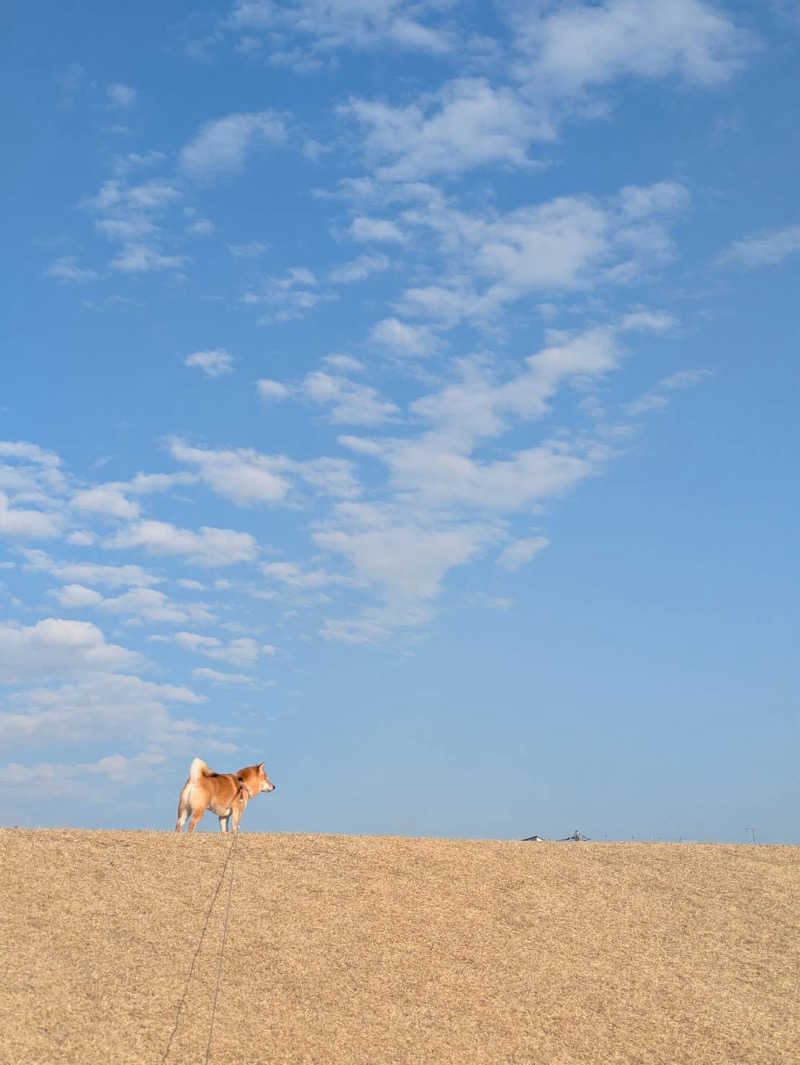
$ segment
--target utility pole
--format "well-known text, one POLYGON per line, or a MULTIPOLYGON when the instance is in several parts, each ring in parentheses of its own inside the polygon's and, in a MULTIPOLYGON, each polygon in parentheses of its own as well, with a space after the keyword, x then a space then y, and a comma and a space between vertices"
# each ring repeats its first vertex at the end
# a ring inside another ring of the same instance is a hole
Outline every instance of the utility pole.
POLYGON ((755 844, 756 842, 756 829, 752 827, 749 827, 745 829, 750 832, 752 836, 752 843, 755 844))

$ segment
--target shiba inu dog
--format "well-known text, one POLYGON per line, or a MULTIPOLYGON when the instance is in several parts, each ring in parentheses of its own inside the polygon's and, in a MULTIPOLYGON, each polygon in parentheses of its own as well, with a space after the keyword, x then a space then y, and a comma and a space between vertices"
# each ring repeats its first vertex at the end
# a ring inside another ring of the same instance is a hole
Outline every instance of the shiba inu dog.
POLYGON ((187 819, 191 816, 187 832, 192 832, 208 808, 219 817, 221 832, 228 832, 233 821, 233 832, 238 832, 239 822, 249 799, 262 792, 272 792, 276 787, 268 778, 264 770, 264 763, 244 768, 235 773, 220 774, 212 771, 202 759, 194 758, 190 766, 189 777, 180 794, 175 832, 180 832, 187 819))

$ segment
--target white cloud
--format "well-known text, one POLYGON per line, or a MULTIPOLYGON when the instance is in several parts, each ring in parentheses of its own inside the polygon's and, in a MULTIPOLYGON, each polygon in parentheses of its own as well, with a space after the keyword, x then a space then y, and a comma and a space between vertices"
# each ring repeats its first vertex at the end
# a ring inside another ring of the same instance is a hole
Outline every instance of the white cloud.
POLYGON ((116 518, 129 520, 139 515, 139 506, 126 498, 122 486, 112 483, 108 483, 78 492, 72 497, 71 504, 75 509, 116 518))
POLYGON ((188 651, 213 659, 225 661, 232 665, 245 666, 251 666, 256 663, 262 652, 256 640, 250 637, 241 637, 232 639, 226 643, 218 638, 190 632, 177 632, 174 637, 175 642, 188 651))
POLYGON ((228 173, 235 173, 242 170, 247 158, 261 145, 279 145, 286 139, 287 133, 282 117, 271 111, 248 113, 237 113, 206 123, 180 153, 180 163, 183 169, 196 178, 206 178, 228 173))
POLYGON ((669 404, 672 394, 676 391, 687 389, 701 383, 711 375, 711 370, 700 369, 679 371, 661 380, 650 390, 644 393, 635 400, 624 405, 624 409, 627 414, 635 416, 666 408, 669 404))
POLYGON ((375 346, 387 351, 390 355, 426 357, 439 349, 439 342, 428 327, 420 325, 414 325, 401 321, 395 317, 390 317, 375 323, 370 332, 370 340, 375 346))
POLYGON ((246 674, 223 672, 205 667, 201 667, 192 670, 192 675, 199 680, 205 681, 215 685, 254 685, 253 677, 246 674))
POLYGON ((676 318, 669 314, 641 309, 626 314, 621 321, 620 329, 627 330, 663 332, 676 327, 678 323, 676 318))
POLYGON ((53 538, 61 532, 62 520, 58 514, 16 507, 12 506, 6 493, 0 489, 0 535, 32 539, 42 539, 53 538))
POLYGON ((424 189, 416 204, 402 213, 406 228, 414 227, 429 245, 431 233, 444 261, 436 283, 409 287, 395 306, 404 315, 424 317, 450 328, 466 317, 480 323, 492 319, 507 305, 529 294, 546 295, 559 290, 591 289, 601 284, 629 283, 672 257, 673 249, 668 227, 688 206, 688 192, 676 182, 660 182, 650 186, 628 186, 603 202, 587 197, 560 197, 537 205, 521 207, 504 213, 491 209, 471 214, 455 208, 441 196, 424 189))
POLYGON ((339 353, 335 353, 324 357, 323 362, 325 365, 335 370, 346 373, 351 372, 353 373, 362 372, 365 368, 364 364, 351 356, 339 353))
POLYGON ((377 255, 369 255, 365 254, 331 271, 329 277, 332 282, 346 284, 365 280, 373 274, 384 271, 390 266, 390 261, 387 256, 381 254, 377 255))
POLYGON ((478 270, 496 280, 496 284, 502 287, 504 299, 531 289, 555 287, 571 287, 583 282, 587 270, 596 266, 608 252, 608 217, 604 211, 589 201, 572 198, 560 198, 538 207, 519 209, 482 228, 484 239, 478 249, 478 270))
POLYGON ((334 298, 333 293, 325 293, 319 289, 318 282, 313 272, 304 267, 291 267, 285 276, 268 278, 263 284, 244 293, 240 302, 251 305, 266 305, 277 309, 265 314, 259 319, 259 324, 268 324, 272 322, 283 322, 302 317, 316 307, 321 301, 334 298))
POLYGON ((102 595, 96 591, 79 584, 70 584, 59 589, 55 594, 60 606, 67 608, 82 608, 88 606, 95 606, 103 601, 102 595))
POLYGON ((56 674, 84 669, 105 670, 123 668, 138 668, 141 664, 141 656, 120 646, 107 643, 101 631, 89 622, 54 618, 48 618, 28 627, 17 626, 9 623, 0 623, 0 683, 15 684, 56 674))
POLYGON ((130 215, 126 217, 102 218, 95 222, 95 227, 109 239, 130 242, 140 241, 146 238, 153 237, 159 232, 158 228, 150 218, 142 215, 130 215))
POLYGON ((153 178, 138 185, 127 185, 116 179, 103 182, 98 195, 83 202, 86 207, 99 212, 115 212, 128 211, 125 215, 113 215, 135 221, 138 216, 129 213, 133 211, 157 211, 165 208, 182 198, 182 192, 165 178, 153 178))
POLYGON ((95 584, 108 587, 148 587, 160 582, 160 578, 150 574, 139 566, 135 565, 110 566, 93 563, 74 563, 57 561, 43 551, 35 550, 25 550, 24 555, 28 567, 51 574, 59 580, 74 583, 95 584))
POLYGON ((236 245, 228 245, 228 249, 234 257, 247 259, 252 258, 256 258, 264 252, 268 246, 267 244, 259 241, 252 241, 248 243, 236 245))
POLYGON ((233 357, 224 348, 193 352, 183 360, 186 367, 199 367, 207 377, 215 378, 233 372, 233 357))
POLYGON ((404 244, 407 239, 395 222, 387 219, 379 219, 362 216, 358 216, 353 219, 348 234, 355 240, 361 242, 384 242, 404 244))
POLYGON ((101 803, 108 793, 109 784, 113 784, 115 790, 123 786, 134 787, 142 780, 156 773, 165 760, 165 756, 158 751, 148 751, 132 757, 116 754, 105 756, 94 762, 77 764, 41 762, 31 765, 9 763, 0 767, 0 782, 13 792, 26 789, 38 800, 48 802, 58 798, 89 798, 101 803))
POLYGON ((137 96, 137 91, 133 88, 120 83, 114 83, 107 86, 106 91, 107 101, 107 105, 110 109, 127 110, 134 106, 137 96))
POLYGON ((420 181, 434 175, 455 175, 472 168, 492 163, 520 168, 529 166, 528 147, 533 140, 552 140, 555 134, 552 124, 542 109, 527 102, 510 88, 495 88, 482 78, 460 78, 449 82, 423 105, 415 104, 402 108, 394 108, 382 102, 353 99, 342 111, 354 117, 365 129, 365 150, 369 159, 377 164, 376 177, 388 181, 420 181))
POLYGON ((131 207, 143 209, 160 209, 182 198, 181 191, 164 178, 154 178, 139 185, 131 186, 124 191, 123 200, 131 207))
POLYGON ((754 268, 775 265, 800 250, 800 225, 793 225, 782 229, 767 232, 749 237, 735 242, 717 257, 718 264, 733 264, 748 268, 754 268))
POLYGON ((256 383, 257 392, 261 399, 269 401, 279 401, 289 397, 289 388, 277 381, 268 379, 259 379, 256 383))
POLYGON ((487 511, 507 512, 517 510, 563 494, 594 473, 607 454, 597 447, 585 447, 553 440, 517 451, 507 458, 490 461, 482 461, 429 437, 395 446, 387 455, 395 488, 424 503, 439 506, 465 506, 487 511))
POLYGON ((350 496, 358 492, 358 485, 353 476, 352 464, 342 459, 325 457, 299 462, 282 455, 266 455, 251 449, 215 450, 190 447, 180 440, 176 439, 171 442, 170 449, 176 460, 196 466, 200 477, 217 494, 242 506, 284 502, 292 486, 289 477, 294 475, 316 491, 337 496, 350 496))
POLYGON ((59 467, 60 463, 57 455, 25 441, 0 441, 0 535, 16 538, 50 538, 60 534, 64 525, 63 500, 67 480, 59 467))
POLYGON ((657 0, 609 0, 595 5, 570 4, 542 14, 540 5, 534 1, 509 8, 521 57, 515 68, 516 77, 546 92, 579 94, 591 86, 603 85, 628 75, 652 80, 673 76, 700 86, 713 86, 726 81, 744 65, 745 60, 757 44, 754 35, 736 26, 720 11, 703 0, 671 0, 667 5, 657 0))
POLYGON ((116 486, 121 490, 130 494, 141 495, 168 491, 177 485, 190 484, 196 481, 195 475, 185 473, 167 474, 146 474, 139 472, 128 482, 118 482, 116 486))
POLYGON ((203 526, 197 531, 179 528, 167 522, 151 520, 141 520, 132 524, 106 540, 103 546, 107 548, 143 548, 151 554, 184 557, 188 563, 211 567, 232 565, 241 562, 252 561, 258 556, 258 546, 252 534, 227 529, 203 526))
POLYGON ((130 185, 118 178, 104 182, 96 196, 83 201, 82 205, 97 214, 95 225, 109 240, 121 242, 122 247, 110 263, 111 268, 123 273, 132 274, 181 269, 190 260, 183 256, 165 254, 160 245, 167 235, 156 220, 175 206, 182 197, 181 190, 165 178, 155 177, 140 184, 130 185))
POLYGON ((95 534, 86 530, 75 530, 67 535, 66 540, 69 543, 76 546, 91 546, 96 543, 97 538, 95 534))
POLYGON ((268 0, 236 0, 230 23, 240 30, 295 34, 302 38, 311 38, 312 44, 305 43, 291 64, 298 65, 303 57, 308 62, 309 49, 329 50, 339 48, 366 50, 386 47, 437 54, 449 52, 456 46, 457 37, 452 31, 442 26, 431 25, 429 21, 443 9, 439 4, 421 4, 407 0, 290 0, 285 5, 268 0))
POLYGON ((510 571, 515 571, 530 561, 539 552, 549 546, 549 540, 545 537, 539 536, 516 540, 506 547, 498 559, 498 563, 510 571))
POLYGON ((351 462, 343 459, 323 456, 319 458, 302 462, 287 461, 287 468, 296 473, 309 487, 320 494, 343 498, 350 498, 358 495, 361 490, 351 462))
POLYGON ((361 503, 342 503, 337 506, 333 520, 313 534, 313 539, 318 546, 345 557, 362 580, 378 587, 395 602, 411 602, 434 599, 439 592, 441 581, 447 570, 474 557, 491 536, 490 526, 479 523, 454 523, 442 518, 426 521, 420 516, 412 517, 392 506, 361 503))
POLYGON ((307 374, 302 383, 303 392, 313 401, 330 406, 330 416, 333 423, 367 426, 380 424, 396 419, 400 413, 398 407, 390 401, 384 400, 374 388, 367 385, 355 383, 343 376, 330 374, 323 371, 317 371, 307 374))
POLYGON ((201 218, 192 222, 187 225, 187 232, 195 236, 205 236, 209 235, 215 231, 215 225, 209 219, 201 218))
MULTIPOLYGON (((497 544, 499 564, 513 572, 548 545, 547 537, 535 536, 508 543, 507 516, 518 512, 536 513, 546 501, 558 498, 601 470, 616 453, 605 438, 570 434, 563 430, 520 448, 503 450, 493 441, 513 428, 547 415, 559 391, 569 386, 581 395, 595 382, 619 368, 626 353, 620 337, 634 331, 658 332, 672 324, 667 315, 637 310, 614 326, 598 326, 573 334, 549 332, 546 344, 513 371, 487 356, 458 360, 453 380, 410 403, 410 416, 427 424, 418 434, 389 438, 339 437, 341 445, 383 462, 389 475, 383 503, 341 503, 330 518, 319 522, 312 537, 317 547, 345 560, 354 579, 384 601, 348 619, 328 619, 322 632, 325 638, 363 642, 382 638, 395 628, 413 627, 427 620, 447 574, 497 544)), ((289 578, 296 577, 295 563, 286 571, 289 578)), ((339 571, 328 566, 321 574, 339 571)))
POLYGON ((45 271, 46 276, 53 277, 61 281, 68 281, 81 283, 100 279, 102 275, 93 269, 80 267, 75 256, 64 256, 54 261, 45 271))
POLYGON ((189 260, 184 256, 170 256, 164 255, 155 247, 139 243, 126 245, 122 251, 112 260, 110 265, 114 269, 124 273, 144 273, 148 272, 182 268, 189 260))
POLYGON ((201 478, 218 494, 244 506, 260 503, 274 503, 284 499, 290 488, 290 481, 282 475, 287 463, 280 457, 263 455, 252 449, 226 450, 211 450, 191 447, 176 439, 170 443, 170 452, 177 461, 195 466, 201 478))
POLYGON ((166 157, 164 153, 153 150, 149 150, 143 153, 130 152, 123 156, 119 155, 114 158, 114 169, 115 173, 121 176, 126 174, 134 169, 152 167, 164 161, 166 157))
POLYGON ((331 641, 355 644, 364 644, 375 643, 388 639, 399 629, 417 629, 430 622, 433 616, 433 611, 428 605, 417 602, 413 604, 392 604, 366 608, 356 617, 344 619, 326 619, 319 634, 324 638, 331 641))
POLYGON ((205 700, 186 687, 152 682, 125 673, 101 671, 92 671, 50 687, 36 686, 10 696, 11 712, 0 714, 0 738, 7 744, 33 743, 41 740, 73 743, 124 738, 139 742, 162 743, 196 733, 199 729, 195 722, 170 719, 169 704, 196 705, 205 700))
POLYGON ((637 220, 645 219, 655 214, 667 214, 682 211, 689 205, 689 194, 685 187, 674 181, 661 181, 648 186, 626 186, 621 189, 618 198, 620 213, 627 218, 637 220))
POLYGON ((277 562, 264 564, 260 568, 266 577, 294 588, 305 590, 314 589, 337 584, 352 584, 352 579, 339 574, 329 572, 319 568, 311 570, 303 568, 300 564, 291 562, 277 562))
POLYGON ((171 601, 164 593, 148 588, 136 587, 116 597, 104 598, 94 590, 81 585, 73 584, 59 589, 54 593, 61 606, 67 608, 84 608, 89 607, 111 613, 137 618, 143 621, 172 623, 179 624, 189 620, 202 621, 212 619, 204 604, 190 604, 184 607, 171 601))
POLYGON ((22 441, 0 441, 0 457, 7 457, 30 462, 45 467, 54 468, 60 466, 60 458, 54 453, 46 450, 33 443, 22 441))

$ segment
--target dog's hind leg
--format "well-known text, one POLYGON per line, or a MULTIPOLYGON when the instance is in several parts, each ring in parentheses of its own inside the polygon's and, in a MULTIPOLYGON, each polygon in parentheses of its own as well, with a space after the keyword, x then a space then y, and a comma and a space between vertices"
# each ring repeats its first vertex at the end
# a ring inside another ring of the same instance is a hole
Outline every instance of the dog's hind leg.
POLYGON ((205 807, 202 807, 193 811, 187 830, 188 833, 193 833, 198 823, 205 812, 205 807))
POLYGON ((177 819, 175 829, 175 833, 180 833, 191 812, 191 808, 189 802, 190 787, 188 783, 182 791, 179 799, 177 819))

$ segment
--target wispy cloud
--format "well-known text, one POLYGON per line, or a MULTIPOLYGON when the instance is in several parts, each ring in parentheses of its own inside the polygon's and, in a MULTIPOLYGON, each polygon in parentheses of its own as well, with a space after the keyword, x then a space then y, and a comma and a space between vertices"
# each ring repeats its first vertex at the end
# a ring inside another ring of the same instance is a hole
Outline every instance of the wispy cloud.
POLYGON ((550 541, 546 537, 536 536, 517 540, 508 545, 498 558, 498 563, 505 568, 513 572, 517 570, 532 560, 535 555, 549 546, 550 541))
POLYGON ((674 393, 693 387, 703 382, 711 375, 711 371, 704 369, 679 371, 662 379, 650 390, 644 393, 635 400, 624 405, 625 412, 630 415, 637 416, 657 410, 662 410, 668 406, 674 393))
POLYGON ((517 168, 530 166, 528 147, 534 141, 551 141, 555 135, 553 125, 541 108, 524 100, 512 88, 494 87, 485 80, 460 78, 450 82, 424 105, 414 104, 399 109, 382 102, 354 99, 341 112, 352 116, 366 132, 364 145, 367 157, 377 164, 375 175, 383 181, 420 181, 435 175, 455 175, 476 167, 493 163, 517 168))
POLYGON ((287 398, 290 394, 289 389, 283 384, 277 381, 269 379, 259 379, 256 383, 257 392, 260 398, 266 401, 279 401, 287 398))
POLYGON ((374 255, 365 254, 331 271, 329 277, 332 282, 346 284, 363 281, 376 273, 382 272, 388 269, 391 263, 388 257, 382 254, 374 255))
POLYGON ((111 109, 116 110, 127 110, 131 108, 135 105, 137 97, 137 91, 132 87, 119 83, 111 83, 106 89, 107 106, 111 109))
MULTIPOLYGON (((368 50, 384 47, 436 54, 448 53, 457 46, 458 36, 451 28, 441 23, 442 5, 435 3, 419 3, 408 0, 361 0, 357 3, 347 0, 292 0, 280 5, 270 0, 236 0, 229 21, 231 26, 239 31, 275 33, 293 33, 308 43, 304 50, 307 56, 308 47, 322 51, 331 51, 338 48, 368 50)), ((289 52, 286 61, 303 69, 302 55, 289 52)))
POLYGON ((247 259, 256 258, 262 254, 269 247, 266 243, 259 241, 253 241, 243 244, 229 244, 228 249, 234 257, 247 259))
POLYGON ((267 278, 264 282, 247 290, 240 299, 243 304, 253 306, 261 306, 268 309, 258 318, 258 324, 264 325, 276 322, 285 322, 304 317, 322 302, 336 298, 335 293, 321 289, 314 273, 306 267, 291 267, 284 276, 267 278))
POLYGON ((64 256, 54 261, 45 271, 45 275, 61 281, 83 283, 97 280, 101 278, 102 274, 93 269, 79 266, 75 256, 64 256))
POLYGON ((242 170, 248 157, 261 147, 278 145, 286 141, 287 133, 283 117, 272 111, 236 113, 206 123, 180 152, 180 166, 192 177, 206 179, 216 177, 226 173, 236 173, 242 170))
POLYGON ((714 86, 726 81, 741 69, 759 43, 754 34, 734 23, 725 13, 704 0, 672 0, 667 7, 658 0, 608 0, 598 5, 576 4, 551 6, 550 11, 533 2, 506 7, 520 57, 513 72, 520 81, 547 90, 580 94, 589 89, 630 75, 648 80, 675 77, 700 86, 714 86))
POLYGON ((187 356, 183 361, 185 366, 199 368, 207 377, 216 378, 233 372, 233 356, 224 349, 209 349, 211 350, 197 351, 187 356))
POLYGON ((718 256, 717 263, 721 265, 736 265, 747 268, 754 268, 776 265, 800 250, 800 225, 792 225, 782 229, 774 230, 751 236, 735 242, 718 256))
POLYGON ((0 683, 15 684, 33 679, 39 680, 52 674, 91 668, 99 670, 123 668, 135 670, 143 664, 141 656, 118 645, 107 643, 101 631, 92 623, 58 618, 47 618, 27 627, 0 622, 0 683))
POLYGON ((184 559, 190 563, 206 567, 224 567, 254 560, 259 554, 257 541, 250 533, 221 528, 202 526, 198 531, 177 527, 168 522, 151 520, 136 520, 102 542, 105 548, 126 549, 140 548, 152 555, 171 556, 184 559))
POLYGON ((161 247, 167 237, 160 220, 182 199, 182 191, 166 178, 155 177, 139 184, 129 184, 118 177, 104 182, 97 194, 83 201, 83 206, 96 215, 95 226, 108 240, 121 242, 121 249, 110 264, 112 270, 131 275, 181 269, 189 260, 186 256, 165 254, 161 247))
POLYGON ((302 383, 303 393, 314 402, 328 407, 331 419, 334 423, 364 426, 378 425, 395 419, 399 413, 399 408, 392 402, 382 398, 374 387, 364 384, 354 382, 344 376, 319 370, 307 374, 302 383))
POLYGON ((424 325, 416 325, 404 322, 395 317, 390 317, 375 323, 370 332, 370 340, 374 346, 390 356, 409 357, 427 357, 440 348, 439 341, 430 328, 424 325))

